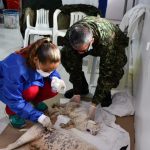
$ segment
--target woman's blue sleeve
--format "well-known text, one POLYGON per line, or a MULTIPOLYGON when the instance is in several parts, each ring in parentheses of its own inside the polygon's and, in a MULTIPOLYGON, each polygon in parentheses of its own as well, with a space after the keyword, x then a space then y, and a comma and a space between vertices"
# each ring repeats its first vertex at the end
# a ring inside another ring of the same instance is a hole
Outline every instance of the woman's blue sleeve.
POLYGON ((60 79, 61 79, 60 75, 55 69, 50 75, 49 77, 51 81, 52 77, 56 77, 60 79))
POLYGON ((17 84, 19 83, 12 83, 5 81, 5 85, 3 89, 4 100, 3 98, 3 100, 6 105, 8 105, 8 107, 18 115, 23 118, 26 119, 30 120, 34 122, 36 122, 38 120, 39 116, 41 116, 43 113, 39 111, 34 108, 33 107, 29 102, 25 101, 25 99, 23 99, 22 94, 22 90, 21 90, 23 85, 20 85, 23 83, 17 84))

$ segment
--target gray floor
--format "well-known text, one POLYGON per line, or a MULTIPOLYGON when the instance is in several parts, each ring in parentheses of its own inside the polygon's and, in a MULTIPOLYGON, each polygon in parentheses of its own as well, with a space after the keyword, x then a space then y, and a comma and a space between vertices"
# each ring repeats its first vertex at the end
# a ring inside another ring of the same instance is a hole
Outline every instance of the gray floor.
MULTIPOLYGON (((1 60, 11 53, 20 48, 22 45, 23 40, 21 35, 19 31, 19 29, 10 29, 4 28, 4 27, 1 23, 0 25, 0 60, 1 60)), ((5 114, 4 113, 4 105, 0 100, 0 118, 3 118, 5 114)))

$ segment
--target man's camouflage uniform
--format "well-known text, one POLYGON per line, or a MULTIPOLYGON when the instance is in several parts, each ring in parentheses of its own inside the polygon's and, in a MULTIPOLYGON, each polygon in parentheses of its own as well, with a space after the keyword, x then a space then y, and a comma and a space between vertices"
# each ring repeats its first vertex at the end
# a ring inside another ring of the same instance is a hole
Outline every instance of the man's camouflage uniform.
POLYGON ((76 23, 77 24, 84 24, 92 29, 94 39, 93 48, 93 49, 83 54, 79 54, 76 50, 73 49, 69 43, 69 39, 68 37, 69 31, 71 28, 71 26, 68 30, 64 39, 64 46, 61 51, 62 57, 61 55, 62 63, 62 64, 70 75, 70 80, 73 84, 74 94, 81 94, 82 89, 88 89, 88 85, 84 76, 84 74, 82 70, 82 58, 88 55, 90 55, 100 57, 99 74, 98 82, 97 85, 93 98, 92 102, 96 104, 97 104, 101 103, 107 99, 107 94, 110 93, 110 89, 118 87, 119 81, 122 77, 124 73, 123 68, 127 61, 127 58, 125 52, 125 47, 127 47, 128 43, 128 39, 120 29, 115 25, 111 23, 107 20, 103 18, 97 17, 89 16, 76 23))

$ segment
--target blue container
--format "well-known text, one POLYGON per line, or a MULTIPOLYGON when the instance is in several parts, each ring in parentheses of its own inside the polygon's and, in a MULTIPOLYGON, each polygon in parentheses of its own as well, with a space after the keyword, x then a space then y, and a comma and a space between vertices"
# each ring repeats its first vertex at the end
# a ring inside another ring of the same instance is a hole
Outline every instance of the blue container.
POLYGON ((0 24, 3 24, 4 23, 3 18, 3 11, 4 10, 0 9, 0 24))
POLYGON ((4 26, 7 28, 12 28, 10 29, 17 28, 19 24, 19 12, 17 10, 9 9, 5 9, 3 10, 4 22, 4 26))

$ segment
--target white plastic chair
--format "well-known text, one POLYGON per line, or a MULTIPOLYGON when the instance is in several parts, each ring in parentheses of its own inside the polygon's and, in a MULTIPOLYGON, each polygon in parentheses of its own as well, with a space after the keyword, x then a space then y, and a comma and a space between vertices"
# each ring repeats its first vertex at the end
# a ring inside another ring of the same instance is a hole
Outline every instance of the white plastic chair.
POLYGON ((27 27, 25 31, 24 46, 25 48, 28 45, 29 37, 31 34, 36 35, 48 35, 52 36, 52 28, 49 28, 49 10, 41 9, 40 9, 36 11, 37 15, 36 19, 36 23, 35 27, 31 26, 30 23, 30 17, 31 16, 27 15, 27 27))
MULTIPOLYGON (((60 36, 64 37, 66 33, 67 29, 62 30, 58 29, 58 15, 60 14, 61 10, 60 9, 56 9, 53 16, 53 43, 57 45, 57 40, 58 36, 60 36)), ((73 12, 71 13, 70 14, 70 25, 68 26, 71 26, 76 22, 80 20, 84 17, 86 16, 86 14, 82 12, 73 12)))

